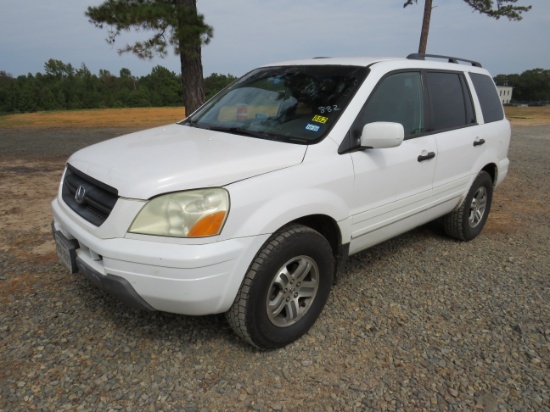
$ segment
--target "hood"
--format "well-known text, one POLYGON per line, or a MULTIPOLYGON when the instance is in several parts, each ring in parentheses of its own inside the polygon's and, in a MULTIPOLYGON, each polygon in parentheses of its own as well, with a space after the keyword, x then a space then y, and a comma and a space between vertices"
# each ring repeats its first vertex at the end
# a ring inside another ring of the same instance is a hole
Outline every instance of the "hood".
POLYGON ((98 180, 117 189, 121 197, 145 199, 164 193, 207 187, 218 187, 265 173, 299 164, 304 158, 307 146, 284 143, 201 129, 176 124, 143 131, 108 140, 83 149, 72 155, 68 162, 77 169, 98 180))

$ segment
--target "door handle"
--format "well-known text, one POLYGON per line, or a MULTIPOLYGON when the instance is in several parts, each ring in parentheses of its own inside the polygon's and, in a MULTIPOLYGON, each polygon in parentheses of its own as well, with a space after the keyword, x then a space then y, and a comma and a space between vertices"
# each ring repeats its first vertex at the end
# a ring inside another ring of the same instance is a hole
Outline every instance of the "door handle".
POLYGON ((419 155, 417 159, 418 159, 418 162, 420 162, 434 158, 436 156, 434 152, 430 152, 425 155, 419 155))
POLYGON ((485 143, 485 139, 476 139, 473 143, 474 148, 476 146, 483 145, 485 143))

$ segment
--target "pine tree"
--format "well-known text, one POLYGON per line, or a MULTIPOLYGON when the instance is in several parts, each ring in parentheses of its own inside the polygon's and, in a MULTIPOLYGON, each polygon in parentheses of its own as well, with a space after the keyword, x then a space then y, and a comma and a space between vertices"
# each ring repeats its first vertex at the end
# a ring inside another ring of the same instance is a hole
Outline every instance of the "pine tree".
POLYGON ((89 7, 86 12, 86 16, 98 27, 109 26, 107 41, 112 45, 122 31, 129 31, 133 29, 152 32, 152 36, 148 40, 127 45, 118 51, 122 53, 130 52, 144 59, 151 59, 155 54, 165 58, 171 45, 175 51, 179 55, 182 75, 183 94, 187 113, 191 113, 204 102, 203 75, 201 52, 202 46, 208 43, 213 35, 213 29, 204 22, 204 17, 197 12, 196 0, 107 0, 97 7, 89 7))
MULTIPOLYGON (((512 21, 518 21, 522 19, 522 13, 529 11, 532 6, 516 6, 515 3, 519 0, 462 0, 474 10, 493 18, 498 19, 505 17, 512 21)), ((418 52, 422 54, 426 53, 432 6, 432 0, 425 0, 424 5, 424 11, 423 20, 418 52)), ((406 0, 403 7, 406 7, 414 3, 418 3, 418 0, 406 0)))

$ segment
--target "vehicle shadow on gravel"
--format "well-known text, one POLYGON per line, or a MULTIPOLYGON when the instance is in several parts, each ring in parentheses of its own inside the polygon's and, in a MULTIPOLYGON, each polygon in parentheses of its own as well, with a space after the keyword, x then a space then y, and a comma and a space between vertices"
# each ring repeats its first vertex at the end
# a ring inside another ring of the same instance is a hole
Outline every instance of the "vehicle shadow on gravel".
POLYGON ((153 311, 136 310, 127 306, 108 294, 98 289, 79 274, 74 274, 75 278, 72 282, 75 288, 74 292, 82 299, 82 312, 87 312, 89 316, 93 316, 97 323, 99 317, 104 319, 98 323, 132 336, 131 340, 135 342, 153 340, 164 346, 178 345, 182 350, 190 346, 206 344, 210 341, 227 341, 232 345, 237 345, 246 349, 251 348, 242 342, 234 335, 226 321, 224 314, 220 314, 204 316, 190 316, 153 311))
MULTIPOLYGON (((51 272, 64 279, 63 285, 60 285, 59 295, 66 298, 64 306, 72 308, 67 315, 78 317, 84 326, 99 328, 96 333, 91 333, 90 336, 105 336, 105 330, 111 330, 128 337, 128 342, 133 342, 137 345, 154 342, 161 347, 184 350, 195 349, 216 344, 224 344, 240 352, 260 352, 236 337, 225 320, 224 314, 204 316, 189 316, 158 312, 141 311, 130 308, 94 286, 78 273, 73 275, 68 274, 60 263, 56 262, 49 265, 51 272)), ((337 283, 333 286, 332 295, 339 294, 339 288, 345 288, 351 277, 362 275, 366 281, 377 274, 370 274, 372 268, 389 261, 396 255, 418 243, 422 238, 453 242, 443 237, 434 225, 425 225, 413 231, 383 243, 349 258, 344 270, 340 273, 337 283)), ((324 311, 331 311, 330 300, 324 311)))
POLYGON ((338 274, 337 284, 346 280, 349 276, 353 276, 359 274, 356 272, 368 271, 368 267, 390 261, 402 251, 413 248, 423 241, 436 242, 450 245, 461 242, 446 236, 439 221, 433 221, 370 248, 353 256, 349 257, 344 270, 338 274))
MULTIPOLYGON (((160 312, 149 312, 132 309, 91 284, 78 273, 71 282, 82 304, 81 313, 85 312, 97 322, 99 317, 104 318, 98 323, 130 335, 135 342, 155 341, 162 346, 171 347, 175 345, 181 349, 197 348, 216 343, 225 343, 239 352, 252 352, 267 353, 252 347, 241 340, 232 332, 223 314, 203 316, 189 316, 160 312)), ((331 293, 332 295, 337 294, 340 287, 344 288, 350 277, 359 276, 364 277, 367 283, 372 276, 370 268, 385 264, 403 251, 412 247, 424 239, 429 241, 455 243, 456 241, 445 237, 436 221, 428 224, 378 245, 349 258, 344 270, 340 273, 331 293)), ((324 310, 331 311, 330 300, 324 310)), ((65 269, 58 264, 54 264, 61 272, 65 269)))

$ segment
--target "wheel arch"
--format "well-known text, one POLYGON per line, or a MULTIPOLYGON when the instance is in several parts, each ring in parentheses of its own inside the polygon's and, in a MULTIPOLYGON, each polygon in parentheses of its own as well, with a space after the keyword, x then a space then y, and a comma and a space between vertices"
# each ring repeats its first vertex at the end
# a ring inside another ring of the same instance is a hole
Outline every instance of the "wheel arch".
POLYGON ((335 261, 335 265, 334 280, 337 281, 338 273, 342 271, 349 254, 349 243, 343 244, 342 241, 342 233, 338 224, 334 219, 326 215, 317 214, 315 215, 310 215, 299 218, 288 224, 296 223, 310 228, 320 233, 328 242, 332 250, 335 261))
POLYGON ((497 181, 498 175, 498 169, 496 164, 494 163, 490 163, 483 167, 481 170, 487 172, 491 178, 493 185, 495 185, 497 181))

